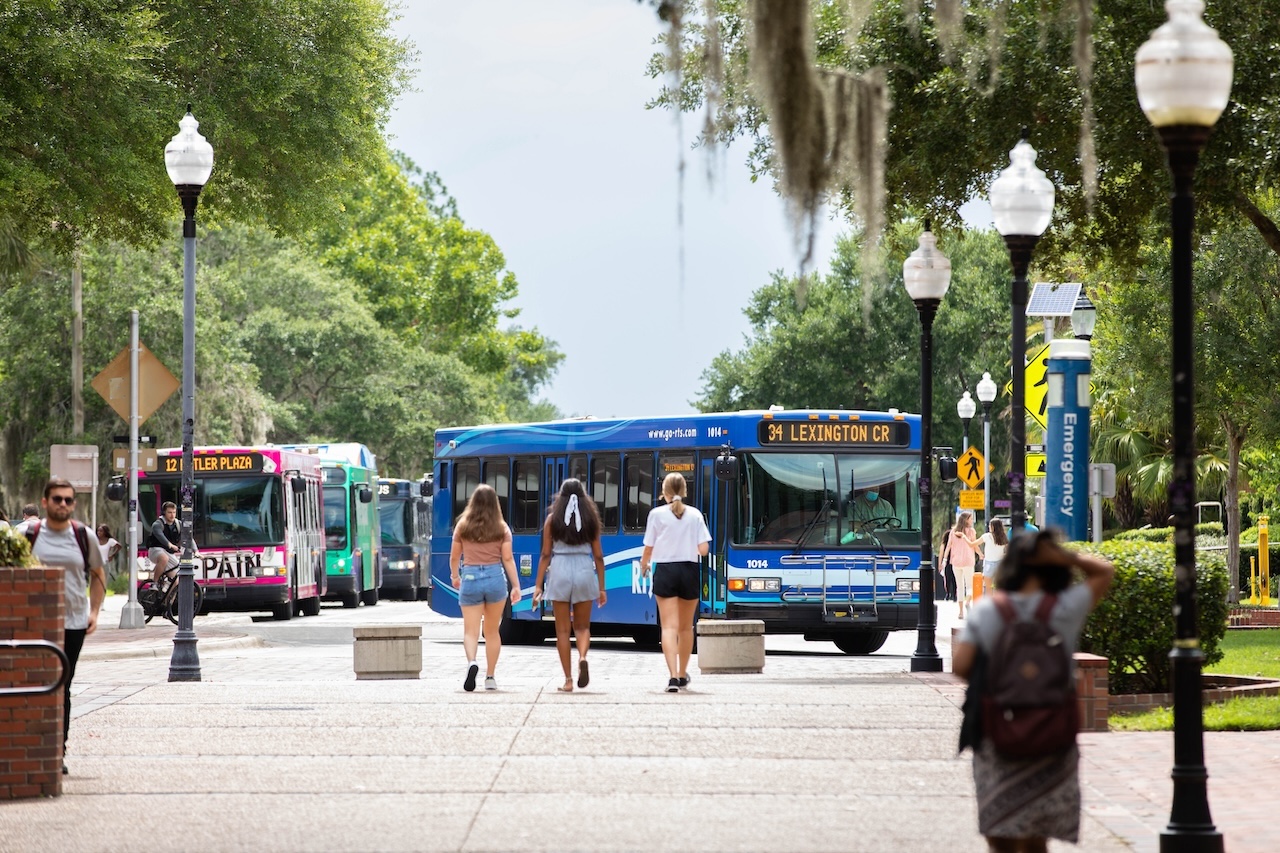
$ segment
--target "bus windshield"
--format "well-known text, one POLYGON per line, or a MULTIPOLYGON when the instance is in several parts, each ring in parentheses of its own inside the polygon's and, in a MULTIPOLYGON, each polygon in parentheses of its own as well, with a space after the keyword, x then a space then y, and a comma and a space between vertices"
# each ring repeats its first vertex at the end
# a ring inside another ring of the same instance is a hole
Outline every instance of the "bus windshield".
POLYGON ((342 486, 325 486, 324 491, 324 504, 323 508, 326 548, 332 550, 344 550, 347 546, 348 524, 347 520, 346 489, 342 486))
MULTIPOLYGON (((263 546, 283 543, 284 539, 281 482, 277 476, 246 476, 239 477, 195 478, 195 518, 193 526, 193 537, 197 548, 222 548, 234 546, 263 546)), ((179 498, 179 481, 149 478, 147 482, 140 484, 140 495, 158 491, 162 502, 171 501, 182 507, 179 498)), ((157 503, 153 500, 142 499, 139 505, 149 510, 157 503)), ((155 519, 145 518, 148 513, 143 513, 145 524, 155 519)))
POLYGON ((378 508, 382 544, 392 545, 411 545, 414 537, 413 527, 415 509, 412 501, 390 499, 384 497, 378 508))
POLYGON ((858 548, 919 545, 918 479, 919 457, 903 455, 849 454, 803 452, 797 453, 744 453, 735 543, 823 547, 843 546, 858 548))

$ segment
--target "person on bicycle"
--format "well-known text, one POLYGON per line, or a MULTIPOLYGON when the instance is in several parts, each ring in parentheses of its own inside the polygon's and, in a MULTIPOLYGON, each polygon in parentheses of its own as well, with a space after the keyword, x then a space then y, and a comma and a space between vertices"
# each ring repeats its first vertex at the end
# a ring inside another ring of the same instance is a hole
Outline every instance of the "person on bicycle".
POLYGON ((154 566, 152 578, 154 584, 158 589, 162 578, 171 563, 177 563, 170 557, 180 552, 180 533, 176 518, 177 506, 172 502, 165 502, 162 507, 162 517, 155 520, 150 529, 148 540, 148 556, 154 566))

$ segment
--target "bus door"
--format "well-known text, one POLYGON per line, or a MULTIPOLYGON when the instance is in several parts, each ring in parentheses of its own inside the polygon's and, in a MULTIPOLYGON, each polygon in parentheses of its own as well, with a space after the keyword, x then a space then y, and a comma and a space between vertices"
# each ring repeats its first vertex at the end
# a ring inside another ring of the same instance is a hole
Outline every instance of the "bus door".
MULTIPOLYGON (((545 519, 548 515, 560 491, 562 483, 568 476, 568 456, 550 456, 544 458, 543 495, 542 512, 540 518, 545 519)), ((540 606, 545 617, 550 618, 552 611, 551 604, 544 598, 540 606)), ((542 538, 545 534, 540 526, 538 555, 540 555, 543 544, 542 538)), ((536 563, 533 569, 533 577, 536 578, 536 563)), ((535 564, 539 557, 535 556, 535 564)))
POLYGON ((712 535, 711 548, 708 556, 701 558, 701 597, 699 613, 704 616, 724 615, 727 594, 726 583, 727 574, 724 563, 727 548, 726 497, 727 484, 718 481, 714 475, 715 455, 701 455, 699 466, 697 506, 704 512, 708 528, 712 535))

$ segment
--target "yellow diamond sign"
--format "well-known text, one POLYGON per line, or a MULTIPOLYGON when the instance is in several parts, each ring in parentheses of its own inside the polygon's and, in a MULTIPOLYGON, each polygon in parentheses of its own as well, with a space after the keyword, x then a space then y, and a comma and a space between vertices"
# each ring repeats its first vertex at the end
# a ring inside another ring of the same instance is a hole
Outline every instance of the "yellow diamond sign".
MULTIPOLYGON (((1047 429, 1047 363, 1049 356, 1049 345, 1045 344, 1032 355, 1025 368, 1024 402, 1025 413, 1037 422, 1042 429, 1047 429)), ((1012 380, 1005 385, 1005 393, 1012 396, 1012 380)))
MULTIPOLYGON (((139 422, 144 421, 178 389, 180 383, 145 345, 139 344, 139 381, 138 410, 139 422)), ((92 381, 91 385, 116 412, 128 423, 130 413, 130 368, 129 349, 127 345, 92 381)))
POLYGON ((975 447, 970 446, 966 451, 957 461, 958 475, 963 482, 971 489, 977 488, 983 481, 986 474, 993 468, 985 460, 981 452, 975 447))

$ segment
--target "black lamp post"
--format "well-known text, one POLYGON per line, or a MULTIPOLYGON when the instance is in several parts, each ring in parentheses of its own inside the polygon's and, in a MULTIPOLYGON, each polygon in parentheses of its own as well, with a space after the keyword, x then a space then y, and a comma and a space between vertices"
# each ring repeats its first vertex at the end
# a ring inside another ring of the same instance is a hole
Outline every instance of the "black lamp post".
POLYGON ((910 664, 911 671, 941 672, 944 667, 936 648, 936 617, 935 613, 932 544, 932 478, 933 452, 931 432, 932 404, 932 326, 939 305, 949 286, 951 273, 951 262, 937 250, 935 237, 927 219, 918 247, 905 261, 903 267, 904 285, 918 312, 921 326, 921 459, 918 486, 921 509, 921 530, 919 580, 918 645, 910 664))
POLYGON ((1202 19, 1204 4, 1201 0, 1168 0, 1164 5, 1169 18, 1136 52, 1135 81, 1140 106, 1156 129, 1174 182, 1171 199, 1173 448, 1174 460, 1169 496, 1175 531, 1175 643, 1171 652, 1174 724, 1173 797, 1169 821, 1160 839, 1161 851, 1222 851, 1225 845, 1210 816, 1203 748, 1202 670, 1203 658, 1198 637, 1194 541, 1195 465, 1194 425, 1192 243, 1194 217, 1193 178, 1199 156, 1212 127, 1229 102, 1234 58, 1230 49, 1202 19))
POLYGON ((213 165, 213 148, 198 131, 198 123, 189 109, 180 122, 180 130, 165 147, 166 169, 178 192, 185 215, 183 228, 184 246, 184 301, 182 394, 183 408, 183 450, 180 495, 181 513, 181 552, 178 577, 179 622, 171 658, 169 681, 201 681, 201 671, 194 628, 194 554, 193 531, 194 505, 194 454, 195 340, 195 216, 200 192, 210 176, 213 165))
POLYGON ((1027 141, 1028 131, 1024 129, 1022 139, 1010 152, 1011 163, 991 185, 990 198, 996 228, 1003 237, 1009 252, 1014 274, 1011 299, 1012 330, 1011 351, 1012 355, 1011 448, 1008 478, 1011 503, 1011 536, 1020 534, 1025 527, 1025 455, 1026 449, 1025 394, 1026 307, 1028 291, 1027 272, 1034 247, 1051 220, 1055 192, 1052 182, 1035 166, 1036 152, 1027 141))
POLYGON ((984 456, 987 466, 984 472, 984 522, 989 526, 991 518, 990 461, 990 411, 997 394, 997 387, 989 372, 984 372, 983 377, 977 385, 977 395, 983 407, 983 426, 984 456))

